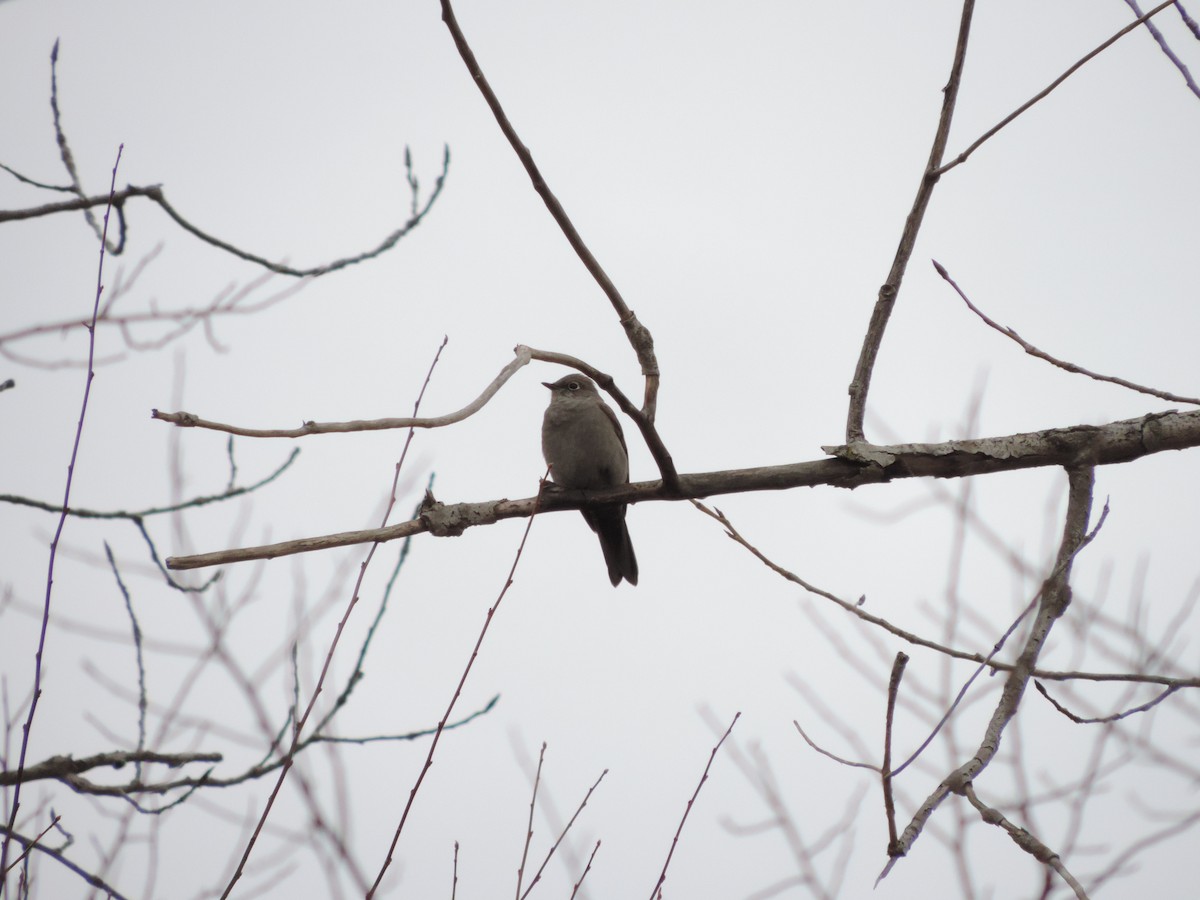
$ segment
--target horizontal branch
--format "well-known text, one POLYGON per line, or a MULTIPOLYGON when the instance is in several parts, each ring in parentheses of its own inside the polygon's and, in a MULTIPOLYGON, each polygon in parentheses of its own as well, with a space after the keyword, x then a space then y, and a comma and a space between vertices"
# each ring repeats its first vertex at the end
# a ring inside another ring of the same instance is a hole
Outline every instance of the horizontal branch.
MULTIPOLYGON (((393 248, 401 239, 418 226, 439 198, 447 177, 450 158, 449 146, 444 146, 442 169, 429 196, 420 204, 411 167, 411 155, 406 151, 405 164, 412 193, 412 211, 407 220, 388 235, 375 248, 323 264, 306 268, 296 268, 272 261, 242 249, 201 229, 186 218, 167 201, 161 185, 131 186, 111 193, 111 202, 118 211, 123 211, 125 202, 134 198, 145 198, 155 203, 179 226, 202 241, 244 260, 254 263, 272 272, 297 277, 317 277, 373 258, 393 248)), ((91 196, 81 196, 36 207, 0 211, 0 222, 17 221, 76 211, 88 211, 96 207, 102 207, 110 202, 110 193, 91 196)))
POLYGON ((161 764, 174 768, 197 762, 221 762, 223 758, 220 753, 189 753, 167 754, 150 751, 112 751, 79 758, 66 755, 52 756, 35 765, 27 766, 23 772, 11 771, 0 772, 0 785, 14 784, 19 781, 23 783, 46 779, 59 779, 80 774, 95 768, 111 767, 121 768, 128 764, 141 763, 161 764))
MULTIPOLYGON (((999 437, 926 444, 875 445, 864 442, 822 448, 834 458, 813 461, 679 476, 677 493, 666 489, 661 481, 641 482, 595 492, 550 490, 541 498, 541 512, 576 510, 595 503, 634 503, 655 500, 697 499, 714 495, 820 486, 851 488, 915 477, 955 478, 1031 468, 1119 464, 1155 453, 1200 446, 1200 411, 1151 414, 1098 426, 1082 425, 999 437)), ((458 536, 468 528, 532 515, 537 498, 452 504, 427 502, 417 519, 383 527, 167 559, 168 568, 179 570, 261 559, 366 543, 389 541, 424 532, 442 536, 458 536)))

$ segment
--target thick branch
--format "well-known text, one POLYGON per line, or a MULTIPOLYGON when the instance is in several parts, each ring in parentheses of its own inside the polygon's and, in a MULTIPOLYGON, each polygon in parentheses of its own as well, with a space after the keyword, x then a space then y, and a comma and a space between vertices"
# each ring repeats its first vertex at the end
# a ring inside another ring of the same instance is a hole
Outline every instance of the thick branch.
MULTIPOLYGON (((912 477, 953 478, 1048 466, 1065 467, 1122 463, 1158 452, 1200 446, 1200 411, 1153 414, 1100 426, 1080 426, 992 438, 953 441, 937 444, 873 445, 862 442, 853 445, 824 448, 836 458, 764 467, 680 475, 678 494, 665 488, 661 481, 634 483, 602 492, 556 491, 542 497, 541 511, 577 510, 595 503, 634 503, 652 500, 695 499, 714 495, 823 485, 850 489, 912 477)), ((471 527, 532 515, 537 499, 527 498, 452 504, 434 503, 426 506, 418 518, 383 528, 354 531, 184 557, 169 558, 166 565, 173 569, 191 569, 371 542, 388 541, 427 531, 439 536, 458 536, 471 527)))
POLYGON ((220 753, 191 753, 167 754, 150 751, 113 751, 80 758, 67 755, 52 756, 39 763, 26 767, 23 772, 11 771, 0 771, 0 786, 14 784, 20 781, 24 783, 45 779, 60 779, 80 774, 95 768, 109 767, 118 768, 137 763, 152 763, 166 765, 173 768, 196 762, 221 762, 223 758, 220 753))

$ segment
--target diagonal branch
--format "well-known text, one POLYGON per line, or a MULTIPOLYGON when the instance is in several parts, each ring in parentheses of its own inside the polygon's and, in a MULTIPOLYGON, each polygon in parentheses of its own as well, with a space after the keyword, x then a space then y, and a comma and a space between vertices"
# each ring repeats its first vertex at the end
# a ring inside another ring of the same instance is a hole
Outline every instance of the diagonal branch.
POLYGON ((948 82, 944 89, 943 104, 929 158, 912 207, 908 215, 892 265, 885 282, 881 285, 864 340, 854 375, 848 390, 850 396, 846 430, 846 442, 864 440, 863 420, 865 416, 866 400, 875 363, 883 337, 934 188, 940 176, 939 169, 947 142, 961 80, 975 0, 964 0, 956 48, 948 82))
POLYGON ((1098 46, 1072 65, 1061 75, 1041 91, 982 135, 954 159, 937 170, 935 174, 939 176, 961 164, 984 143, 1030 108, 1048 95, 1079 69, 1118 40, 1175 2, 1175 0, 1167 0, 1145 14, 1140 16, 1098 46))
POLYGON ((459 25, 449 0, 441 0, 442 18, 473 81, 480 91, 502 131, 530 178, 534 189, 542 199, 554 220, 589 273, 610 301, 638 359, 646 384, 643 412, 648 420, 653 421, 655 417, 659 379, 659 371, 651 334, 628 307, 616 286, 585 243, 560 202, 550 189, 527 146, 520 139, 485 76, 459 25))
POLYGON ((1059 368, 1072 373, 1084 375, 1098 381, 1111 383, 1169 401, 1200 405, 1200 398, 1184 396, 1137 384, 1118 377, 1096 373, 1067 361, 1061 360, 1041 350, 1024 339, 1012 328, 1000 325, 975 306, 956 282, 936 259, 932 263, 938 273, 955 291, 969 308, 973 312, 987 325, 1016 342, 1027 354, 1044 360, 1059 368))

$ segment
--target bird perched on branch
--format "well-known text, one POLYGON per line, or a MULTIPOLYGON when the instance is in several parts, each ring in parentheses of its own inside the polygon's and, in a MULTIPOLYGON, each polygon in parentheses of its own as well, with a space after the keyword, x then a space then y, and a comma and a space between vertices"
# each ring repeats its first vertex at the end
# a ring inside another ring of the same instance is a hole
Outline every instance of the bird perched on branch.
MULTIPOLYGON (((573 372, 552 383, 543 383, 551 392, 551 400, 544 416, 542 434, 543 456, 550 466, 552 482, 563 488, 588 491, 615 487, 629 482, 628 452, 619 421, 615 413, 601 398, 593 380, 573 372)), ((638 567, 625 520, 627 504, 605 504, 581 509, 584 519, 599 538, 611 582, 615 587, 623 579, 636 586, 638 578, 638 567)))

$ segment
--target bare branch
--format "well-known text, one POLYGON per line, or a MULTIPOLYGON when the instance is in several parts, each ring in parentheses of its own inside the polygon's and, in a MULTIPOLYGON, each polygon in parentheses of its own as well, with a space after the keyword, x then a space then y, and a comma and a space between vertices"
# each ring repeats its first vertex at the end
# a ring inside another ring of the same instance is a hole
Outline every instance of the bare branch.
POLYGON ((806 743, 816 752, 827 757, 840 764, 850 767, 864 768, 879 773, 881 771, 880 767, 864 762, 858 762, 841 757, 825 749, 814 742, 807 734, 799 724, 797 720, 793 720, 793 724, 797 731, 806 743))
POLYGON ((547 865, 573 825, 600 783, 609 772, 606 768, 588 790, 571 818, 562 829, 556 840, 549 850, 529 886, 520 896, 519 900, 527 900, 529 894, 540 879, 547 865))
POLYGON ((494 603, 488 610, 474 647, 444 714, 438 725, 424 763, 412 788, 384 860, 374 882, 366 896, 370 900, 378 889, 387 870, 392 862, 395 849, 424 779, 432 764, 434 755, 445 726, 461 694, 495 614, 511 586, 534 520, 538 511, 536 507, 530 516, 514 557, 508 576, 494 603))
POLYGON ((653 422, 655 418, 657 393, 660 375, 650 332, 628 307, 615 285, 586 245, 561 204, 552 192, 534 161, 531 152, 520 139, 485 76, 458 23, 449 0, 442 0, 442 17, 475 84, 482 94, 503 133, 524 167, 534 187, 571 246, 608 299, 616 312, 639 361, 646 383, 644 404, 642 410, 647 420, 653 422))
POLYGON ((939 168, 945 150, 961 80, 974 7, 974 0, 964 0, 955 52, 948 81, 943 91, 943 103, 929 157, 912 207, 907 217, 890 271, 879 292, 864 339, 856 369, 848 390, 850 397, 847 416, 846 439, 850 444, 864 439, 863 421, 865 416, 866 401, 874 366, 883 337, 934 188, 940 176, 939 168))
POLYGON ((1100 724, 1114 722, 1142 712, 1146 712, 1156 706, 1180 689, 1180 685, 1170 685, 1153 699, 1141 705, 1108 716, 1087 718, 1078 716, 1055 700, 1041 683, 1035 681, 1035 687, 1042 696, 1057 710, 1073 722, 1080 724, 1100 724))
POLYGON ((1079 900, 1087 900, 1088 896, 1083 887, 1064 866, 1059 855, 1043 843, 1027 829, 1016 826, 1005 817, 1002 813, 979 800, 971 784, 964 785, 963 792, 969 801, 979 812, 984 822, 1001 827, 1019 847, 1041 862, 1055 870, 1072 889, 1079 900))
POLYGON ((439 417, 423 417, 391 418, 331 423, 307 422, 299 428, 287 429, 264 429, 248 428, 208 421, 186 412, 169 413, 154 409, 150 412, 153 418, 182 427, 197 427, 242 436, 262 438, 297 438, 315 434, 343 433, 408 428, 429 428, 444 427, 464 420, 479 411, 520 368, 528 364, 531 358, 528 348, 517 347, 515 359, 505 366, 476 399, 458 411, 439 417))
MULTIPOLYGON (((66 858, 62 853, 21 835, 1 825, 0 830, 4 833, 6 842, 10 839, 31 850, 35 849, 49 856, 80 877, 89 885, 105 892, 111 900, 129 900, 126 895, 118 891, 98 876, 86 871, 80 866, 66 858)), ((4 875, 4 870, 0 870, 0 876, 4 875)))
POLYGON ((1069 579, 1074 557, 1086 543, 1088 520, 1091 508, 1094 469, 1089 467, 1068 469, 1069 484, 1067 513, 1056 565, 1041 590, 1037 613, 1023 647, 1004 685, 998 702, 974 756, 946 777, 920 807, 891 852, 892 860, 906 854, 935 810, 951 792, 961 793, 990 763, 998 750, 1003 730, 1015 714, 1042 649, 1055 622, 1065 613, 1071 598, 1069 579))
MULTIPOLYGON (((1084 425, 992 438, 951 441, 939 444, 911 444, 883 446, 864 443, 823 449, 838 455, 834 459, 680 476, 680 495, 666 490, 661 481, 633 483, 601 491, 556 491, 541 498, 539 509, 546 511, 577 510, 594 503, 635 503, 653 500, 693 499, 720 494, 824 485, 851 489, 905 478, 924 477, 954 478, 1048 466, 1070 466, 1084 459, 1097 466, 1124 462, 1165 451, 1200 446, 1200 410, 1184 413, 1167 412, 1095 426, 1084 425)), ((177 571, 366 543, 384 542, 427 531, 439 536, 457 536, 469 528, 531 515, 538 500, 530 498, 449 505, 435 501, 425 505, 419 518, 378 529, 369 529, 167 559, 167 567, 177 571)))
POLYGON ((936 260, 932 260, 933 265, 938 273, 955 291, 971 311, 990 327, 1013 340, 1029 355, 1042 359, 1061 369, 1072 373, 1084 375, 1095 380, 1119 385, 1140 393, 1151 395, 1168 401, 1200 405, 1200 398, 1184 396, 1137 384, 1118 377, 1099 374, 1069 362, 1057 358, 1041 350, 1024 339, 1012 328, 1000 325, 976 307, 942 265, 936 260))
POLYGON ((709 759, 693 794, 687 803, 684 813, 674 836, 663 867, 650 896, 650 900, 661 897, 661 888, 665 881, 668 869, 674 852, 678 844, 681 833, 687 818, 695 803, 701 789, 707 780, 711 766, 721 746, 729 736, 741 715, 740 711, 735 714, 728 727, 712 749, 709 759))
POLYGON ((951 161, 938 169, 935 174, 939 176, 961 164, 985 142, 1053 91, 1080 68, 1125 35, 1134 30, 1141 24, 1173 4, 1176 0, 1167 0, 1146 14, 1133 21, 1081 58, 1045 88, 986 132, 951 161))
MULTIPOLYGON (((25 766, 32 727, 40 696, 43 661, 50 616, 57 550, 66 524, 75 467, 78 458, 84 424, 89 404, 91 386, 94 375, 93 363, 95 355, 95 323, 99 310, 103 288, 103 271, 109 216, 112 209, 111 203, 106 209, 97 272, 97 279, 89 330, 88 355, 89 362, 82 401, 69 460, 61 510, 55 532, 50 544, 42 617, 34 664, 33 685, 30 704, 23 727, 16 773, 17 779, 12 797, 10 812, 4 839, 0 848, 0 879, 7 870, 7 861, 20 805, 21 782, 25 766)), ((112 171, 110 195, 115 188, 115 180, 124 147, 123 143, 118 149, 112 171)))
POLYGON ((893 725, 896 702, 903 673, 909 659, 907 655, 901 652, 896 655, 889 681, 885 722, 885 742, 881 778, 889 837, 889 857, 893 848, 897 843, 897 833, 895 819, 895 807, 892 788, 893 771, 891 766, 893 725))
MULTIPOLYGON (((1125 0, 1126 3, 1140 20, 1144 20, 1147 29, 1158 44, 1163 53, 1180 72, 1189 90, 1196 96, 1200 98, 1200 88, 1194 80, 1188 68, 1169 46, 1163 34, 1154 23, 1144 16, 1140 7, 1136 0, 1125 0)), ((1175 6, 1182 12, 1182 8, 1177 0, 1173 0, 1175 6)))

